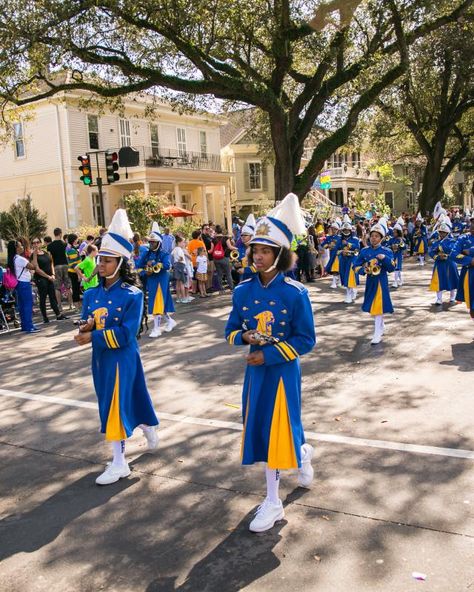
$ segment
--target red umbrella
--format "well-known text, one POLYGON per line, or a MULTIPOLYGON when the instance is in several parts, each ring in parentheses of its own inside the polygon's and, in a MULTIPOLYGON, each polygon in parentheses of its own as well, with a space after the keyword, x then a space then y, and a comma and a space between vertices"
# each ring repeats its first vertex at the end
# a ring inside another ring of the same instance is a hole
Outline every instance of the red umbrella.
POLYGON ((196 215, 196 213, 186 209, 176 206, 171 205, 164 208, 163 208, 161 213, 166 216, 181 217, 187 217, 196 215))

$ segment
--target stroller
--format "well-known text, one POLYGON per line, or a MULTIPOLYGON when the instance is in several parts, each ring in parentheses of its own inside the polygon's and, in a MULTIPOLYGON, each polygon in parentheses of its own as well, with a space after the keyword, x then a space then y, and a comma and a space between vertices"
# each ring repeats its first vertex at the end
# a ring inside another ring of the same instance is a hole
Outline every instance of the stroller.
POLYGON ((11 324, 14 328, 18 328, 20 324, 17 317, 16 310, 16 300, 13 292, 6 289, 0 279, 0 332, 9 332, 11 329, 11 324))

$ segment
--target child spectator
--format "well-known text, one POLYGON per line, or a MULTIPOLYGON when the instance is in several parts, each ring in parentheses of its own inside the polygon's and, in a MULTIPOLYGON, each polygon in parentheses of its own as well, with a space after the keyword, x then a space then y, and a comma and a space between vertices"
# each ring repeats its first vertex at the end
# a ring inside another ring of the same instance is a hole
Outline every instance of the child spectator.
POLYGON ((171 252, 171 256, 173 263, 173 277, 176 283, 176 288, 177 302, 183 303, 188 301, 186 297, 186 286, 188 279, 185 254, 183 247, 184 245, 184 239, 178 235, 175 240, 176 245, 171 252))
POLYGON ((208 259, 206 254, 206 250, 204 247, 200 247, 197 250, 196 264, 197 262, 196 279, 197 279, 200 296, 202 299, 207 297, 206 289, 207 277, 208 259))
POLYGON ((90 243, 85 249, 86 256, 84 260, 80 263, 75 268, 83 289, 85 291, 90 288, 98 286, 99 281, 97 275, 93 275, 97 265, 96 258, 98 254, 98 250, 96 246, 90 243))

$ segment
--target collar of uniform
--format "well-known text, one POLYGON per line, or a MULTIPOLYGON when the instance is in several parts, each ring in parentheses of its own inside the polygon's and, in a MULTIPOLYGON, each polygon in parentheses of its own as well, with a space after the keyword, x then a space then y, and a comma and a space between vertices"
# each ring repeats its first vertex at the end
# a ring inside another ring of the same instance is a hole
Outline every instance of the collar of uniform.
POLYGON ((257 274, 258 281, 260 286, 264 289, 268 289, 270 286, 276 282, 276 281, 278 277, 280 281, 282 280, 284 276, 283 275, 281 272, 279 272, 272 278, 268 284, 264 285, 262 284, 261 279, 259 274, 257 274))
POLYGON ((121 284, 121 278, 119 277, 112 285, 107 288, 105 287, 105 283, 103 284, 103 288, 105 292, 109 292, 116 287, 121 284))

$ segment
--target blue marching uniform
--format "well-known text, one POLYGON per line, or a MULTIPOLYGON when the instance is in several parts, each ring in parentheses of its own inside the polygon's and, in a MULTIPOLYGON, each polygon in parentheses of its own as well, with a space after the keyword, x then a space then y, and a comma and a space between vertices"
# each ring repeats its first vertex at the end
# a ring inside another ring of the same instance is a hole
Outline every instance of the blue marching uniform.
POLYGON ((395 271, 402 271, 403 263, 403 252, 406 248, 406 244, 403 238, 397 237, 392 237, 388 242, 387 247, 391 249, 395 263, 395 271))
POLYGON ((380 245, 376 249, 371 246, 363 248, 360 252, 354 263, 354 269, 356 273, 362 274, 366 274, 364 266, 367 262, 381 267, 379 275, 367 274, 366 284, 363 303, 361 307, 363 311, 375 316, 381 315, 394 312, 391 300, 388 282, 388 273, 394 271, 396 264, 391 250, 380 245), (381 261, 375 258, 380 254, 386 255, 381 261))
POLYGON ((465 302, 467 307, 470 312, 474 312, 474 268, 471 264, 474 257, 474 237, 470 234, 466 234, 459 237, 453 247, 450 256, 452 260, 462 267, 457 288, 456 300, 465 302))
POLYGON ((458 238, 464 231, 466 227, 466 225, 460 220, 457 219, 453 221, 452 226, 452 233, 455 238, 458 238))
POLYGON ((157 315, 161 315, 176 311, 175 310, 170 288, 170 278, 169 271, 171 268, 171 257, 160 248, 155 251, 147 250, 137 262, 136 267, 145 286, 148 292, 148 314, 157 315), (148 275, 145 270, 149 266, 161 266, 160 271, 148 275))
POLYGON ((265 461, 270 469, 289 469, 301 467, 301 447, 305 442, 301 416, 301 373, 299 357, 311 351, 316 342, 313 314, 307 290, 302 284, 279 273, 266 287, 262 285, 258 274, 238 285, 233 294, 233 307, 226 325, 225 336, 230 345, 247 345, 242 339, 242 333, 248 330, 255 330, 278 339, 278 343, 261 346, 250 346, 250 351, 263 350, 265 364, 258 366, 247 366, 244 381, 242 399, 243 421, 244 425, 241 450, 242 464, 246 465, 265 461))
POLYGON ((339 272, 342 286, 349 288, 356 288, 359 284, 359 279, 358 274, 354 273, 353 264, 360 249, 360 242, 358 238, 353 236, 346 238, 342 235, 340 243, 340 248, 338 256, 339 260, 339 272))
POLYGON ((456 241, 449 237, 447 237, 442 240, 438 240, 433 243, 429 250, 429 256, 435 261, 430 285, 430 291, 440 292, 446 290, 451 291, 457 288, 459 280, 459 275, 455 261, 449 258, 451 252, 456 241))
POLYGON ((417 255, 423 256, 427 254, 428 250, 427 232, 426 227, 423 225, 418 228, 415 228, 413 237, 414 241, 414 253, 417 255))
POLYGON ((118 441, 130 437, 134 429, 141 424, 155 426, 158 422, 146 384, 138 347, 137 336, 142 316, 143 294, 138 288, 118 280, 108 290, 102 284, 85 292, 83 298, 82 319, 86 320, 92 317, 95 322, 95 328, 92 332, 92 368, 94 384, 98 400, 101 425, 101 432, 105 434, 107 440, 118 441))
POLYGON ((339 274, 339 259, 337 253, 340 248, 341 236, 337 235, 328 235, 321 243, 320 247, 329 249, 329 260, 325 268, 326 273, 335 274, 339 274))

